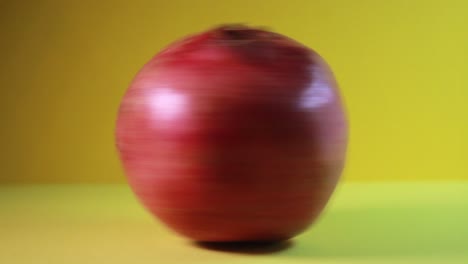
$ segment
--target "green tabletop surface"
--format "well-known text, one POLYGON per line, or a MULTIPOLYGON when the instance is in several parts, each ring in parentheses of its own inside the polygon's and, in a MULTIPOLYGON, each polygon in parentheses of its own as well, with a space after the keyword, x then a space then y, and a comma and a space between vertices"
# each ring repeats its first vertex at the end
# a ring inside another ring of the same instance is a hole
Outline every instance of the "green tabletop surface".
POLYGON ((223 264, 240 263, 445 263, 468 263, 468 182, 406 182, 384 183, 353 183, 343 182, 338 187, 331 201, 319 220, 304 233, 287 242, 271 245, 200 245, 174 234, 153 217, 142 207, 126 184, 76 184, 0 185, 0 263, 70 264, 77 263, 133 263, 137 264, 182 263, 219 263, 223 264))

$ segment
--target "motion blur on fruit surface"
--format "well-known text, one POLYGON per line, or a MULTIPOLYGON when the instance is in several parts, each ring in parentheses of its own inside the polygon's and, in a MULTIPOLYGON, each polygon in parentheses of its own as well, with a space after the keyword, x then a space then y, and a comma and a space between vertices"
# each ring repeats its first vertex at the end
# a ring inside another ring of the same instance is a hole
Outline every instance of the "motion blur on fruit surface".
POLYGON ((328 65, 316 52, 282 35, 264 30, 241 25, 226 25, 193 35, 172 44, 149 61, 136 76, 122 100, 117 119, 116 136, 118 150, 131 187, 147 209, 174 231, 196 241, 272 241, 288 239, 302 232, 318 217, 334 190, 344 166, 347 143, 347 122, 335 79, 328 65))

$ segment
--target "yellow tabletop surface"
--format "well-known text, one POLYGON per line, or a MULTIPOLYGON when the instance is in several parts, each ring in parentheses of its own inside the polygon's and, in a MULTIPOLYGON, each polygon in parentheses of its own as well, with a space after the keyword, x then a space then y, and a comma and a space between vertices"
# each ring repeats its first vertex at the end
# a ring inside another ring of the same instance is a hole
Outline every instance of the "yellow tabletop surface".
POLYGON ((286 243, 260 246, 248 245, 233 245, 221 246, 199 245, 175 235, 143 209, 126 184, 20 185, 0 185, 0 263, 45 263, 49 264, 60 263, 207 263, 286 263, 468 263, 468 182, 436 182, 431 183, 343 183, 339 186, 322 217, 306 232, 286 243))

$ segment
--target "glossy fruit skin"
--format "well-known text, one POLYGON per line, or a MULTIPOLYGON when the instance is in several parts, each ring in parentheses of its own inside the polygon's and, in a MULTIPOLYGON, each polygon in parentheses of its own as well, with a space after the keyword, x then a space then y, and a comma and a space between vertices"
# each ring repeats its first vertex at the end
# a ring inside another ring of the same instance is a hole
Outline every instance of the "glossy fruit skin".
POLYGON ((223 26, 187 38, 171 45, 148 62, 134 79, 121 102, 116 125, 116 143, 130 186, 148 210, 177 233, 197 241, 272 241, 288 239, 302 232, 318 217, 334 190, 345 163, 347 140, 347 122, 337 85, 330 68, 317 53, 283 36, 263 30, 240 26, 223 26))

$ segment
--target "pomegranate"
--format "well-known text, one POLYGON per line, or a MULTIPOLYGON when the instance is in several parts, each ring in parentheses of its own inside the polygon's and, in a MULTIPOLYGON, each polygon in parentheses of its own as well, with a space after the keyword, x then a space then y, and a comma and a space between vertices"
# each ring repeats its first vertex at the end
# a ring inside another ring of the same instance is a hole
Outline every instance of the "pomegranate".
POLYGON ((284 36, 266 30, 240 25, 229 25, 218 27, 186 38, 171 45, 151 59, 134 78, 121 103, 116 124, 116 143, 130 186, 147 209, 175 232, 197 241, 275 241, 288 239, 305 230, 320 214, 334 190, 344 166, 347 142, 347 122, 335 79, 326 62, 314 51, 284 36))

